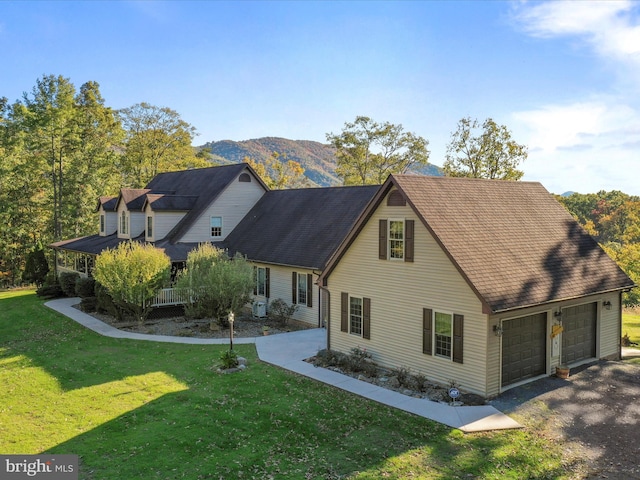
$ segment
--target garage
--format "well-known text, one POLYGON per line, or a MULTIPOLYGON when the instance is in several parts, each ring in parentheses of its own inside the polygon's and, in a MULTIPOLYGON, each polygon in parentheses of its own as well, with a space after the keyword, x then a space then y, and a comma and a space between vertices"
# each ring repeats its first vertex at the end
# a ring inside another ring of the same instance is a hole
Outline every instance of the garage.
POLYGON ((596 337, 597 315, 597 303, 590 303, 568 308, 562 309, 562 322, 563 326, 562 341, 562 363, 569 364, 596 357, 596 337))
POLYGON ((502 322, 502 386, 508 385, 546 373, 546 333, 547 325, 546 312, 508 320, 502 322))

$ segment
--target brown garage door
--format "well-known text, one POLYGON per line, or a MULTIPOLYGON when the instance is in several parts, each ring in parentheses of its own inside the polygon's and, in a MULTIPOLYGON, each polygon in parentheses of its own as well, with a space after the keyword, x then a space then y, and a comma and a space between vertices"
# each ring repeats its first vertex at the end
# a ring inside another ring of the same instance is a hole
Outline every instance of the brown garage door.
POLYGON ((546 373, 546 313, 542 313, 509 320, 503 322, 502 349, 502 387, 507 385, 546 373))
POLYGON ((596 355, 596 328, 597 308, 596 303, 591 303, 563 309, 562 314, 563 331, 562 336, 562 362, 566 364, 574 363, 585 359, 594 358, 596 355))

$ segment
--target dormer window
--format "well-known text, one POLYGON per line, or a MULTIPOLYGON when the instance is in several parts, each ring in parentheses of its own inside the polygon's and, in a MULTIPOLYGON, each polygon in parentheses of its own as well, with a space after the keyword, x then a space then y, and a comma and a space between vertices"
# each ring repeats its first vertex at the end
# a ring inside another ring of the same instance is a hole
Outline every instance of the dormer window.
POLYGON ((211 217, 210 223, 211 229, 211 237, 214 238, 218 238, 222 236, 222 217, 211 217))
POLYGON ((105 214, 101 214, 100 217, 100 233, 105 233, 105 227, 106 229, 105 222, 105 214))
POLYGON ((120 233, 124 235, 128 234, 128 218, 126 214, 126 211, 123 210, 121 214, 120 223, 120 233))
POLYGON ((148 238, 152 238, 153 236, 153 217, 151 216, 147 216, 147 224, 146 235, 148 238))

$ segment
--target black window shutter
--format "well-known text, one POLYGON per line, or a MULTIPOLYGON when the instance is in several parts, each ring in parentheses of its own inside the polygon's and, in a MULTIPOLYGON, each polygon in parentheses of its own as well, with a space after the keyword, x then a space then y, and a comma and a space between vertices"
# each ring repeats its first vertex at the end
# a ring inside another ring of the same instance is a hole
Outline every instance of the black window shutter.
POLYGON ((292 272, 292 304, 297 304, 297 274, 296 272, 292 272))
POLYGON ((404 258, 405 262, 414 262, 414 220, 405 220, 405 253, 404 258))
POLYGON ((308 308, 313 306, 312 298, 313 290, 312 285, 313 287, 313 278, 312 274, 307 274, 307 304, 308 308))
POLYGON ((432 355, 432 309, 425 308, 423 311, 423 353, 428 355, 432 355))
POLYGON ((362 335, 364 339, 370 339, 370 330, 371 302, 370 298, 363 298, 363 316, 362 335))
POLYGON ((254 283, 253 294, 256 295, 257 295, 258 291, 257 287, 258 277, 258 269, 255 265, 253 268, 254 276, 254 283))
POLYGON ((270 268, 266 266, 265 281, 265 296, 266 298, 270 298, 270 268))
POLYGON ((453 361, 457 363, 463 363, 463 331, 464 315, 454 314, 453 319, 453 361))
POLYGON ((348 323, 349 299, 349 295, 345 292, 341 292, 341 332, 348 332, 348 323))
POLYGON ((382 218, 379 222, 379 259, 383 260, 387 260, 387 220, 382 218))

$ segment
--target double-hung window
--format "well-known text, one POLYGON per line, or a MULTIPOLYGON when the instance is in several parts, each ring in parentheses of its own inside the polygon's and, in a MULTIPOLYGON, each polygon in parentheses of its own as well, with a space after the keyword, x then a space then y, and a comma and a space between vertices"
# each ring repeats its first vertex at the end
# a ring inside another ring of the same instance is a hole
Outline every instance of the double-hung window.
POLYGON ((362 335, 363 311, 363 299, 359 297, 349 297, 349 333, 360 336, 362 335))
POLYGON ((451 360, 457 363, 463 363, 463 336, 464 316, 459 314, 442 312, 426 308, 423 311, 423 353, 451 360))
POLYGON ((305 305, 308 307, 313 307, 313 281, 312 274, 308 274, 295 272, 292 272, 292 304, 305 305))
POLYGON ((153 217, 151 216, 147 216, 147 228, 146 235, 148 238, 152 238, 153 236, 153 217))
POLYGON ((128 218, 125 210, 123 210, 121 214, 120 221, 120 233, 124 235, 128 234, 128 218))
POLYGON ((256 267, 256 295, 267 296, 267 268, 263 267, 256 267))
POLYGON ((105 214, 101 214, 100 217, 100 233, 105 233, 106 224, 105 223, 105 214))
POLYGON ((388 236, 389 242, 389 258, 392 259, 403 260, 404 258, 405 241, 404 234, 404 220, 389 220, 389 232, 388 236))
POLYGON ((211 237, 214 238, 221 237, 222 235, 222 217, 211 217, 210 221, 211 233, 211 237))
POLYGON ((297 304, 307 305, 307 292, 308 288, 307 281, 307 275, 303 274, 297 274, 297 304))

